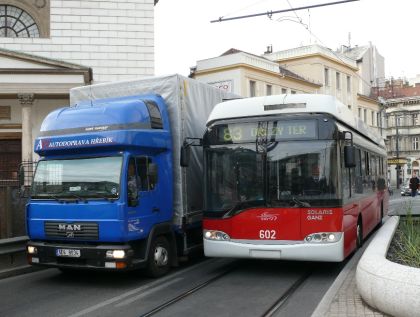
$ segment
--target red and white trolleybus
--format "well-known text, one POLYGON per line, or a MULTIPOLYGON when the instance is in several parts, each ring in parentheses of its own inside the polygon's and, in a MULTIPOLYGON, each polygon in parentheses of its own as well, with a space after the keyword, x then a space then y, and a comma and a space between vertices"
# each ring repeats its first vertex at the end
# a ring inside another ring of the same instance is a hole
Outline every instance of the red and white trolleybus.
POLYGON ((205 205, 203 228, 205 255, 212 257, 255 258, 324 261, 340 262, 362 244, 363 240, 382 220, 388 209, 388 195, 385 178, 386 151, 383 139, 360 120, 344 105, 331 96, 304 94, 294 94, 231 100, 216 106, 209 117, 204 137, 205 205))

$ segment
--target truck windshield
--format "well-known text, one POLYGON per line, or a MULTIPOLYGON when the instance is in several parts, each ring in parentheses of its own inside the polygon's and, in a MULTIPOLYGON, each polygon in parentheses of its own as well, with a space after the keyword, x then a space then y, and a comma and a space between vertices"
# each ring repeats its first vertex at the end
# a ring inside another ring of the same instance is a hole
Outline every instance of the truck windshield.
POLYGON ((322 206, 330 206, 338 204, 337 181, 337 154, 335 141, 317 141, 276 142, 268 146, 265 151, 257 150, 255 143, 251 144, 214 145, 206 149, 206 184, 207 188, 206 211, 226 211, 259 206, 276 207, 288 206, 297 207, 322 206))
POLYGON ((32 198, 45 199, 53 199, 70 198, 75 199, 100 198, 109 199, 119 197, 121 171, 123 159, 121 155, 113 157, 105 157, 64 160, 44 160, 39 162, 35 174, 31 192, 32 198))

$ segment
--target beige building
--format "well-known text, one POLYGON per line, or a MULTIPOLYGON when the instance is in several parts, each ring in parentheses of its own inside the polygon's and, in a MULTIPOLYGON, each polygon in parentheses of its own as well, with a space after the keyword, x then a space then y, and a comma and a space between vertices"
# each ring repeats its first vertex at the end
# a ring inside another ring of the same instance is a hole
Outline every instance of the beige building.
POLYGON ((316 44, 277 52, 272 52, 259 56, 232 49, 218 57, 197 61, 196 67, 192 69, 192 77, 235 93, 245 97, 287 93, 312 93, 332 95, 348 106, 358 117, 379 132, 383 133, 383 112, 378 102, 363 93, 365 81, 361 75, 368 68, 361 57, 365 51, 352 54, 359 57, 356 60, 316 44))
POLYGON ((324 83, 319 92, 323 94, 332 95, 345 104, 362 120, 370 126, 381 132, 383 125, 381 117, 381 108, 378 102, 366 95, 365 86, 365 81, 361 75, 363 63, 363 61, 354 59, 316 44, 263 55, 291 71, 312 79, 324 83))
POLYGON ((192 69, 191 76, 196 79, 218 87, 227 91, 246 97, 280 94, 289 93, 318 93, 323 84, 309 80, 291 71, 279 66, 280 65, 266 58, 234 49, 230 49, 221 56, 204 60, 197 61, 196 67, 192 69))

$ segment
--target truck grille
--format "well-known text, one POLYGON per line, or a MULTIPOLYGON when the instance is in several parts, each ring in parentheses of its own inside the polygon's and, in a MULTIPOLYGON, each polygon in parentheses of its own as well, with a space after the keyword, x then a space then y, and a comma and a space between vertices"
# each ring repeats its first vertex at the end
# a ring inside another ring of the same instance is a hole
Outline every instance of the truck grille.
POLYGON ((44 222, 44 229, 46 237, 51 238, 69 239, 90 240, 98 240, 99 236, 99 227, 97 223, 87 222, 63 223, 65 222, 44 222))

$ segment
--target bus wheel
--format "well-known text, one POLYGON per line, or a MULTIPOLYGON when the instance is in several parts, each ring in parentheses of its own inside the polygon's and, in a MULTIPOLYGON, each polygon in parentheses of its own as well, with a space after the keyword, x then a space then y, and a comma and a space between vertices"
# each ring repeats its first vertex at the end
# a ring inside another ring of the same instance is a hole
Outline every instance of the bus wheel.
POLYGON ((361 218, 359 218, 356 229, 356 248, 358 249, 362 247, 363 243, 363 230, 361 218))
POLYGON ((169 271, 170 267, 170 249, 169 244, 167 240, 164 236, 157 236, 153 241, 150 247, 148 258, 148 263, 146 272, 148 276, 155 277, 163 276, 169 271))

